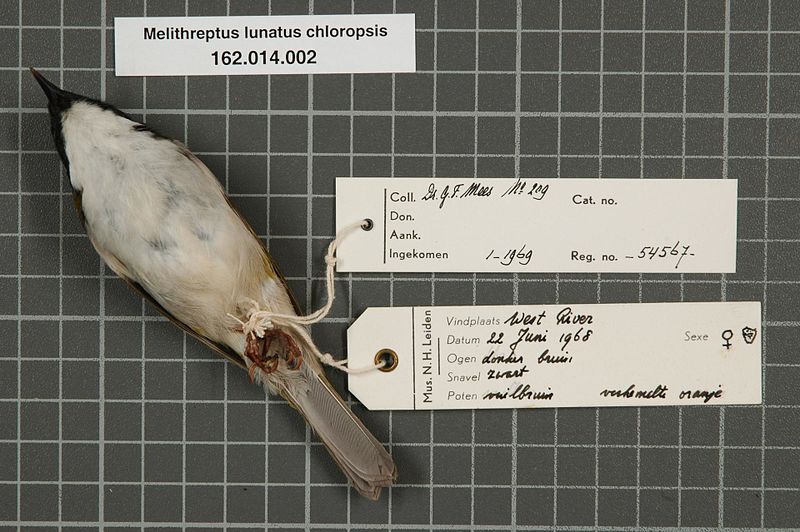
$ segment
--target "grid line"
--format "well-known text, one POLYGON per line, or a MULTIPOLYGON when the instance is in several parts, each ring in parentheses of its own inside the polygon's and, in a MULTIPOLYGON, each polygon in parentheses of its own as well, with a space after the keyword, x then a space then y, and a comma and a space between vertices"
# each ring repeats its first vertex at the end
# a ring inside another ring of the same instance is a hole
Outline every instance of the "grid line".
MULTIPOLYGON (((723 152, 722 167, 722 178, 726 180, 729 176, 728 160, 730 138, 729 129, 730 81, 730 3, 725 4, 725 14, 724 57, 723 100, 723 129, 722 148, 723 152)), ((725 480, 725 418, 726 410, 725 406, 721 406, 719 412, 719 420, 718 424, 719 438, 718 466, 719 470, 718 477, 719 486, 718 493, 718 503, 717 526, 722 527, 724 522, 725 496, 724 492, 725 480)), ((722 274, 720 286, 720 301, 727 301, 727 274, 722 274)))
MULTIPOLYGON (((101 522, 105 520, 105 486, 104 482, 105 472, 105 371, 105 269, 104 264, 98 264, 99 285, 98 296, 99 317, 98 338, 98 356, 99 360, 98 369, 98 394, 100 400, 98 406, 98 438, 99 442, 98 461, 98 477, 99 481, 98 492, 98 518, 101 522)), ((101 6, 102 25, 100 46, 101 56, 101 65, 105 64, 107 51, 106 44, 105 18, 106 4, 102 1, 101 6)), ((105 73, 100 75, 100 95, 104 100, 107 90, 107 83, 105 73)))
MULTIPOLYGON (((641 116, 640 119, 640 163, 639 168, 640 174, 639 178, 644 178, 645 174, 645 161, 644 157, 645 145, 645 94, 646 88, 644 71, 646 63, 646 52, 647 22, 646 17, 648 4, 647 0, 643 0, 642 7, 642 17, 641 22, 642 26, 641 39, 641 61, 642 69, 640 82, 641 84, 640 107, 641 116)), ((641 408, 636 406, 636 475, 635 523, 638 528, 641 523, 641 408)), ((642 282, 643 276, 640 272, 638 276, 638 302, 642 303, 643 297, 643 286, 642 282)), ((679 468, 678 476, 680 479, 681 471, 679 468)))
MULTIPOLYGON (((21 456, 22 452, 21 443, 22 414, 21 408, 17 406, 16 417, 16 453, 17 457, 16 464, 17 485, 16 490, 16 517, 18 521, 22 519, 21 510, 21 471, 22 465, 21 456)), ((22 272, 22 256, 21 252, 22 234, 22 196, 17 197, 17 248, 18 252, 17 263, 17 272, 20 276, 22 272)), ((22 291, 21 282, 17 282, 17 339, 21 338, 22 332, 22 291)), ((22 380, 20 368, 22 361, 21 341, 17 340, 17 401, 20 402, 22 397, 22 380)), ((22 155, 20 151, 17 155, 17 190, 22 192, 22 155)), ((18 78, 18 101, 22 101, 22 66, 21 56, 17 59, 20 70, 18 78)), ((18 126, 17 131, 17 145, 22 146, 21 109, 17 113, 18 126)), ((22 8, 21 3, 18 7, 18 23, 22 25, 22 8)), ((22 46, 22 33, 19 32, 17 45, 20 50, 22 46)))
MULTIPOLYGON (((270 445, 264 445, 264 476, 265 484, 269 486, 271 482, 269 471, 270 445)), ((267 400, 264 408, 265 424, 265 430, 264 432, 265 442, 268 437, 270 428, 270 415, 269 400, 267 400)), ((268 250, 271 244, 271 218, 267 212, 265 223, 267 232, 265 236, 261 237, 266 244, 268 250)), ((269 513, 270 509, 269 496, 269 491, 268 487, 264 491, 264 512, 263 514, 265 522, 269 522, 269 513)), ((267 104, 268 109, 272 108, 272 87, 268 76, 266 82, 267 104)), ((272 124, 271 116, 267 115, 267 129, 266 136, 267 144, 269 147, 272 137, 271 123, 272 124)), ((275 196, 272 192, 271 180, 266 178, 266 196, 271 200, 275 196)), ((267 176, 271 175, 271 157, 267 157, 267 176)), ((272 0, 267 1, 268 15, 272 15, 272 0)))
MULTIPOLYGON (((686 178, 686 131, 687 124, 686 120, 687 106, 687 77, 686 72, 688 68, 688 10, 689 0, 684 0, 683 9, 683 69, 684 71, 682 83, 682 110, 683 116, 681 122, 681 180, 686 178)), ((677 464, 678 469, 677 480, 678 489, 677 492, 677 516, 676 521, 679 528, 682 524, 682 492, 681 488, 682 480, 683 452, 682 442, 683 432, 683 407, 678 406, 678 441, 677 464)), ((680 275, 680 300, 682 303, 685 299, 685 276, 682 272, 680 275)))
MULTIPOLYGON (((762 366, 762 391, 761 434, 761 489, 762 495, 760 499, 760 526, 765 528, 766 520, 766 504, 765 500, 766 484, 766 407, 767 403, 766 388, 766 367, 762 366)), ((770 156, 770 90, 771 80, 768 74, 766 81, 766 109, 767 113, 765 129, 765 152, 770 156)), ((769 210, 765 203, 764 216, 764 228, 763 233, 765 237, 763 256, 763 268, 764 282, 768 277, 768 243, 765 238, 769 235, 769 210)), ((770 31, 772 22, 772 0, 767 0, 768 15, 767 22, 768 26, 767 41, 767 69, 769 74, 771 55, 772 36, 770 31)), ((770 161, 769 157, 765 160, 764 195, 765 199, 769 196, 770 161)), ((768 296, 767 285, 765 281, 762 296, 762 320, 766 322, 768 314, 767 310, 768 296)), ((762 334, 762 349, 766 350, 767 343, 767 328, 764 328, 764 334, 762 334)))
MULTIPOLYGON (((393 115, 406 117, 425 116, 480 118, 487 117, 534 117, 595 118, 607 117, 616 118, 683 118, 683 112, 628 111, 560 111, 556 110, 542 111, 524 111, 476 110, 393 110, 388 108, 384 110, 356 109, 347 111, 322 109, 313 111, 315 116, 375 116, 384 117, 393 115)), ((309 116, 309 109, 278 109, 270 111, 250 109, 192 109, 192 115, 203 116, 213 115, 250 116, 309 116)), ((766 118, 769 113, 771 118, 784 119, 797 119, 800 114, 795 112, 730 112, 688 112, 684 115, 689 118, 766 118)), ((145 114, 160 115, 183 115, 183 109, 167 108, 127 108, 126 112, 135 115, 145 114)), ((0 113, 18 113, 24 115, 47 115, 40 108, 8 108, 0 107, 0 113)), ((252 151, 242 152, 231 151, 230 153, 270 153, 279 154, 288 153, 279 151, 265 152, 252 151)), ((24 150, 25 153, 56 153, 52 150, 24 150)), ((558 75, 579 74, 581 72, 571 72, 561 71, 558 75)), ((645 72, 630 72, 631 75, 644 76, 645 72)), ((317 152, 321 154, 342 154, 338 152, 317 152)), ((465 75, 476 75, 475 71, 466 71, 465 75)), ((15 154, 18 150, 3 150, 15 154)), ((287 152, 289 153, 306 154, 308 152, 287 152)), ((675 74, 675 78, 680 78, 681 74, 675 74)), ((443 155, 456 155, 445 152, 443 155)), ((608 77, 611 72, 604 72, 608 77)), ((564 154, 571 156, 581 154, 564 154)), ((377 152, 362 152, 372 154, 377 152)), ((719 78, 725 77, 720 73, 719 78)), ((722 154, 715 156, 722 158, 722 154)), ((509 71, 508 75, 515 74, 509 71)), ((201 154, 206 152, 196 151, 201 154)))
MULTIPOLYGON (((181 340, 181 349, 183 356, 183 361, 181 365, 182 389, 181 408, 181 499, 181 522, 184 527, 187 520, 186 510, 187 490, 187 438, 187 376, 188 372, 187 363, 187 335, 183 332, 181 340)), ((188 141, 189 136, 188 125, 188 120, 189 82, 188 77, 184 76, 183 83, 184 112, 183 123, 183 138, 188 141)), ((184 0, 184 15, 188 17, 189 11, 189 0, 184 0)), ((143 469, 145 460, 145 450, 143 447, 142 452, 143 469)), ((142 474, 142 480, 146 479, 144 468, 142 474)))

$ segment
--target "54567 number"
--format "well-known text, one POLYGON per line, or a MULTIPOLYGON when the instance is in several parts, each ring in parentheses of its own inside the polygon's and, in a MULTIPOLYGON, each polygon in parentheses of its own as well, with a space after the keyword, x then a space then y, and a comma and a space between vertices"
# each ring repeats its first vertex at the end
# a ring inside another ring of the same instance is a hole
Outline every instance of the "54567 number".
POLYGON ((316 64, 317 53, 314 49, 309 50, 287 50, 282 52, 275 50, 270 53, 266 50, 259 50, 243 51, 237 50, 215 51, 211 53, 214 66, 221 65, 227 66, 232 65, 264 65, 271 63, 278 65, 307 64, 316 64))

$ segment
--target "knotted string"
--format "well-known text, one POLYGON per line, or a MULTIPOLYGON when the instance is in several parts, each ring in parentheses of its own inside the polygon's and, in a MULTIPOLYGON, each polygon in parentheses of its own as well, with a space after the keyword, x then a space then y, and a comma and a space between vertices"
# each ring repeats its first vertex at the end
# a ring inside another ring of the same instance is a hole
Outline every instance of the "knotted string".
POLYGON ((240 324, 245 335, 253 334, 261 339, 267 330, 282 327, 290 330, 302 339, 311 353, 315 356, 324 364, 349 374, 361 374, 384 367, 384 362, 357 368, 349 367, 347 359, 337 360, 329 353, 323 353, 315 345, 306 327, 324 319, 331 310, 335 296, 335 290, 334 283, 337 247, 345 238, 361 227, 366 230, 373 223, 369 220, 359 220, 341 229, 329 245, 325 256, 327 300, 324 306, 312 313, 304 316, 274 313, 261 309, 259 303, 251 299, 247 301, 248 307, 244 321, 231 314, 227 314, 240 324))

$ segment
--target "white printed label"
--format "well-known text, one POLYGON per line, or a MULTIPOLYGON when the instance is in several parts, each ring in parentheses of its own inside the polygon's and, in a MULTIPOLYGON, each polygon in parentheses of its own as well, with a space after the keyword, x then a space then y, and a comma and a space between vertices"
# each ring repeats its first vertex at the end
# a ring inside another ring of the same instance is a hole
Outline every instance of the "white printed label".
POLYGON ((348 359, 352 368, 373 364, 377 353, 388 348, 396 353, 398 364, 392 372, 375 371, 349 376, 349 390, 370 410, 400 409, 405 410, 612 406, 755 404, 761 403, 761 314, 759 302, 711 303, 594 304, 568 305, 370 308, 348 329, 348 359))
POLYGON ((415 18, 413 14, 375 15, 238 16, 222 17, 169 17, 115 18, 115 68, 117 76, 231 75, 264 74, 415 72, 415 18))
POLYGON ((374 229, 353 233, 339 246, 337 268, 341 272, 623 272, 716 273, 735 272, 737 180, 639 179, 563 179, 338 178, 336 185, 336 221, 338 229, 365 217, 374 221, 374 229))

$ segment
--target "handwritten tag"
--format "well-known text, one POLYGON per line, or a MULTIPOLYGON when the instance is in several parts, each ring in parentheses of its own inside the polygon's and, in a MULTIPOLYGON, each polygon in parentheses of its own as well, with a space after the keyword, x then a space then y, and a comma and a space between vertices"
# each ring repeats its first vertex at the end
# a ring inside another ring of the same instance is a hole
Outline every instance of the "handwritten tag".
POLYGON ((174 17, 115 18, 115 67, 117 76, 228 75, 268 74, 415 72, 416 67, 415 40, 415 18, 413 14, 383 14, 377 15, 174 17))
POLYGON ((735 271, 737 182, 733 180, 622 179, 561 179, 337 178, 336 219, 338 229, 366 217, 374 221, 374 230, 357 232, 345 240, 339 247, 337 269, 342 272, 625 272, 718 273, 735 271))
POLYGON ((761 302, 711 303, 593 304, 570 305, 368 308, 348 330, 348 358, 352 367, 367 366, 379 360, 397 363, 392 372, 377 371, 349 376, 349 390, 371 410, 397 409, 408 410, 613 406, 754 404, 761 403, 761 302))

